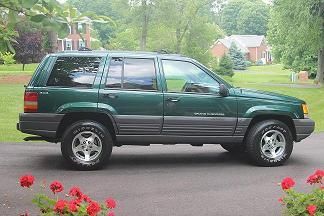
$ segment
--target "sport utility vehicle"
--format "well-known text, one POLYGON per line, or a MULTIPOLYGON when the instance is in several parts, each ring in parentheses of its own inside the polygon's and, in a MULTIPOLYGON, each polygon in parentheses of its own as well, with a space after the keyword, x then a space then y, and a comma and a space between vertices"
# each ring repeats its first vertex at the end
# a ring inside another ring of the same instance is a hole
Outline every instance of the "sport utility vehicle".
POLYGON ((305 102, 293 97, 272 93, 234 87, 193 59, 177 55, 136 52, 112 52, 76 51, 51 54, 43 59, 26 88, 24 99, 24 113, 20 114, 17 126, 19 131, 39 136, 26 139, 41 139, 53 142, 61 142, 61 150, 64 158, 77 168, 85 170, 99 168, 107 161, 111 154, 113 146, 129 145, 170 144, 185 143, 200 146, 204 144, 219 144, 230 152, 246 152, 253 162, 262 166, 275 166, 283 164, 289 157, 292 151, 294 142, 298 142, 310 135, 314 129, 314 122, 307 117, 308 112, 305 102))

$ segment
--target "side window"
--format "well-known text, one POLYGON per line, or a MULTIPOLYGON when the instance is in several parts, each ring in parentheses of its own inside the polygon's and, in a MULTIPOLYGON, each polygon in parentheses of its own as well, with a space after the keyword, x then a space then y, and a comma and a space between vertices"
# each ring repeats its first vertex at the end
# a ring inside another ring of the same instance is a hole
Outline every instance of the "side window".
POLYGON ((121 82, 123 67, 123 62, 122 58, 112 58, 112 60, 110 62, 106 84, 106 88, 122 88, 122 82, 121 82))
POLYGON ((152 59, 146 59, 126 58, 123 60, 120 58, 113 58, 110 63, 106 84, 106 88, 117 88, 133 90, 157 90, 157 83, 155 67, 154 60, 152 59))
POLYGON ((93 84, 96 74, 98 70, 101 59, 100 57, 59 57, 56 61, 49 78, 47 82, 47 86, 73 87, 82 87, 91 88, 93 84))
POLYGON ((219 89, 219 83, 204 71, 195 65, 189 62, 172 60, 162 60, 164 75, 166 80, 167 88, 167 92, 183 92, 206 93, 218 93, 219 89))

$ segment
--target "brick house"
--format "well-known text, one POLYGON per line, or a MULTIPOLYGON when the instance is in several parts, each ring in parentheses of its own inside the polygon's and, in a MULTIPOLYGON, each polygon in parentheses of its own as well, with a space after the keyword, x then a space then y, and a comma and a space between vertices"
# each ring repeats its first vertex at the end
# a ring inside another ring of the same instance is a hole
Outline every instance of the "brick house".
POLYGON ((71 50, 77 50, 81 47, 91 48, 91 42, 90 27, 90 23, 77 23, 69 27, 70 31, 68 36, 64 38, 59 38, 57 42, 58 46, 58 51, 71 50), (84 40, 82 40, 81 36, 78 32, 82 34, 84 40))
POLYGON ((272 57, 270 51, 270 47, 266 44, 265 36, 261 35, 232 35, 226 37, 222 39, 217 40, 211 47, 211 52, 214 57, 220 58, 229 52, 230 47, 234 43, 241 51, 245 56, 246 60, 253 62, 256 62, 260 60, 265 64, 272 63, 272 57))

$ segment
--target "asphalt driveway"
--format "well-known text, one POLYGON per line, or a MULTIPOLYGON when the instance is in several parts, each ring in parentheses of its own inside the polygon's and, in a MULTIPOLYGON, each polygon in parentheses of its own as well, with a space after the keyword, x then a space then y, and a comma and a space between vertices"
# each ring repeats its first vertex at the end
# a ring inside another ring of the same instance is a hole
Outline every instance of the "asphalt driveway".
POLYGON ((277 200, 282 194, 281 189, 277 184, 283 177, 290 176, 296 179, 298 189, 303 190, 311 189, 304 184, 308 175, 318 168, 324 168, 324 133, 313 135, 295 146, 292 156, 286 165, 280 167, 268 168, 257 167, 250 165, 244 155, 231 155, 217 145, 206 145, 202 147, 194 147, 187 145, 164 146, 158 145, 147 147, 126 146, 114 148, 110 164, 102 170, 86 172, 72 170, 61 157, 59 145, 44 143, 0 143, 0 215, 17 215, 28 209, 33 215, 37 215, 36 208, 31 204, 32 194, 39 191, 37 184, 44 178, 49 183, 54 180, 62 181, 67 191, 73 185, 79 186, 94 199, 102 201, 109 196, 113 197, 118 201, 118 206, 115 212, 117 216, 139 215, 143 216, 162 215, 220 215, 224 216, 228 215, 280 215, 282 210, 277 200), (37 181, 33 191, 24 190, 18 184, 19 176, 26 173, 31 173, 37 177, 37 181))

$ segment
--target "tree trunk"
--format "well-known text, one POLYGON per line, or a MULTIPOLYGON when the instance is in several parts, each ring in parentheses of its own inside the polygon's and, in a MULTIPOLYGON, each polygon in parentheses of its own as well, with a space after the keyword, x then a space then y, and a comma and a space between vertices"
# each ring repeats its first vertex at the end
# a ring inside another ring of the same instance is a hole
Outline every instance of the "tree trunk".
POLYGON ((318 55, 318 68, 317 73, 316 80, 318 83, 323 85, 324 83, 324 49, 320 49, 318 55))
POLYGON ((142 30, 140 44, 140 49, 142 50, 146 50, 147 37, 148 29, 149 16, 148 13, 147 2, 146 0, 142 0, 143 14, 142 26, 142 30))
POLYGON ((22 65, 22 69, 24 72, 25 68, 25 63, 23 63, 22 65))
POLYGON ((321 22, 320 37, 320 48, 318 54, 318 67, 316 79, 317 82, 322 85, 324 84, 324 42, 323 37, 324 39, 324 17, 321 17, 323 13, 324 13, 324 3, 320 4, 320 10, 319 15, 321 18, 321 22))
POLYGON ((57 43, 58 37, 57 32, 56 32, 52 30, 48 31, 48 37, 50 45, 51 49, 50 47, 50 52, 53 53, 57 52, 58 51, 58 47, 57 43))
POLYGON ((182 41, 181 36, 181 32, 180 28, 177 28, 176 31, 176 53, 180 53, 181 51, 181 43, 182 41))

